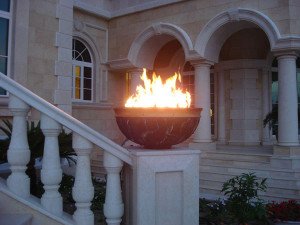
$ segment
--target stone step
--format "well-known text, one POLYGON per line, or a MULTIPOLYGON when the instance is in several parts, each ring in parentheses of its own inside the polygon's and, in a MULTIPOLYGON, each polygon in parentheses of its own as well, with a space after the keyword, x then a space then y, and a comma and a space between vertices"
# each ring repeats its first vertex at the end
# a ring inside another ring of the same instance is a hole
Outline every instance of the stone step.
POLYGON ((93 177, 104 178, 106 174, 106 172, 103 166, 103 160, 101 159, 96 159, 91 160, 91 170, 93 177))
MULTIPOLYGON (((276 177, 274 178, 268 178, 267 180, 267 184, 269 188, 278 188, 287 189, 288 186, 290 190, 298 190, 297 184, 299 179, 291 177, 276 177)), ((229 179, 236 175, 240 175, 238 174, 233 174, 224 172, 222 173, 216 173, 200 172, 200 182, 209 183, 213 182, 213 184, 215 184, 214 182, 223 184, 225 182, 229 179)), ((257 174, 258 178, 265 178, 258 175, 257 174)))
POLYGON ((231 159, 215 159, 201 158, 200 163, 201 166, 202 164, 209 165, 225 165, 235 167, 241 167, 239 166, 247 167, 258 168, 256 167, 263 168, 268 168, 269 166, 269 162, 265 161, 247 160, 239 160, 239 161, 231 159))
POLYGON ((103 160, 101 159, 92 159, 91 162, 92 165, 99 165, 100 166, 101 165, 102 167, 103 163, 103 160))
POLYGON ((269 162, 272 155, 270 154, 264 154, 246 153, 236 153, 217 151, 208 151, 210 152, 206 152, 205 151, 204 158, 215 159, 225 159, 230 160, 228 159, 241 160, 253 160, 264 161, 269 162))
POLYGON ((28 214, 0 214, 0 224, 3 225, 31 225, 32 223, 31 224, 32 219, 32 215, 28 214))
MULTIPOLYGON (((279 201, 293 199, 299 199, 299 194, 295 194, 285 193, 284 196, 286 197, 282 197, 282 191, 281 189, 281 193, 273 192, 269 190, 268 191, 264 193, 261 193, 258 195, 266 201, 279 201)), ((213 197, 210 199, 215 199, 219 197, 220 198, 224 198, 220 191, 222 189, 216 188, 218 187, 208 185, 200 184, 199 193, 200 191, 199 197, 213 197)))
POLYGON ((106 177, 106 173, 97 172, 93 172, 92 170, 92 174, 94 178, 105 178, 106 177))
POLYGON ((273 147, 272 145, 268 146, 247 146, 229 145, 217 145, 216 148, 216 150, 209 150, 212 151, 217 152, 236 153, 255 154, 269 154, 269 155, 273 154, 273 147))
POLYGON ((299 156, 295 157, 277 157, 275 156, 271 158, 271 166, 274 168, 293 169, 300 170, 300 158, 299 156))
POLYGON ((233 168, 232 165, 216 165, 206 164, 202 162, 200 166, 200 171, 205 172, 220 172, 237 173, 237 174, 253 172, 261 177, 268 177, 266 178, 273 177, 300 177, 300 170, 295 170, 280 168, 270 168, 270 166, 265 167, 265 166, 260 168, 258 167, 254 167, 256 168, 240 165, 242 166, 237 167, 237 166, 233 168))

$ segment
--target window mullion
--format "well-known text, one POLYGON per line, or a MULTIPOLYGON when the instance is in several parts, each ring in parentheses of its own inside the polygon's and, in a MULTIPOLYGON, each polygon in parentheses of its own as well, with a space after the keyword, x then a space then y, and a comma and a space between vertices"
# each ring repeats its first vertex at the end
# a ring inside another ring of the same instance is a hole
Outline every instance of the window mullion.
POLYGON ((93 90, 94 90, 93 86, 94 88, 94 83, 92 77, 93 79, 93 69, 91 66, 91 101, 93 101, 94 95, 93 90))
POLYGON ((72 82, 73 80, 72 85, 72 98, 75 100, 76 99, 75 92, 76 87, 75 82, 76 77, 75 79, 75 74, 76 70, 75 72, 76 67, 77 66, 73 65, 73 69, 72 73, 73 71, 72 78, 72 82))
POLYGON ((81 69, 80 80, 80 91, 81 95, 80 100, 84 100, 84 94, 83 96, 84 90, 84 84, 83 86, 84 82, 83 83, 84 79, 84 73, 83 75, 84 71, 84 66, 81 66, 80 69, 81 69))

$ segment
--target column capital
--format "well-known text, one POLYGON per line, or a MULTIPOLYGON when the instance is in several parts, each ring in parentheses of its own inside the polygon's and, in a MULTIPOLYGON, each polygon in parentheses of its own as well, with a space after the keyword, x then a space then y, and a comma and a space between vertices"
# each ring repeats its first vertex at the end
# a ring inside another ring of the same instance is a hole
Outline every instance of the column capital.
POLYGON ((277 59, 282 58, 287 58, 285 57, 292 58, 290 57, 295 58, 296 58, 300 55, 295 51, 291 50, 287 50, 285 51, 279 51, 273 52, 274 55, 277 59))
POLYGON ((213 64, 214 66, 214 62, 207 60, 191 60, 190 62, 192 66, 197 67, 208 67, 210 68, 213 64))

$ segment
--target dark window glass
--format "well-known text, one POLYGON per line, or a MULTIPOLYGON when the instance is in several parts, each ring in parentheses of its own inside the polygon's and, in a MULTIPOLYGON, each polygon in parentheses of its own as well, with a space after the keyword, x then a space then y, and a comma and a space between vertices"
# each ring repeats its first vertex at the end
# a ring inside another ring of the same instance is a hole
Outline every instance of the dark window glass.
POLYGON ((91 80, 92 79, 84 79, 84 88, 91 89, 91 82, 92 84, 91 80))
POLYGON ((276 58, 275 58, 272 63, 272 67, 278 67, 278 62, 276 58))
POLYGON ((0 95, 6 95, 7 93, 4 89, 0 88, 0 95))
POLYGON ((88 50, 82 42, 77 40, 73 39, 72 47, 73 49, 72 56, 73 60, 80 61, 88 62, 90 63, 92 62, 90 54, 88 50))
POLYGON ((278 73, 276 72, 272 72, 272 102, 273 106, 274 104, 278 104, 278 73))
POLYGON ((83 43, 77 40, 75 40, 75 48, 78 52, 82 53, 86 48, 83 43))
POLYGON ((7 74, 7 58, 3 57, 0 56, 0 72, 4 74, 7 74))
POLYGON ((0 10, 3 11, 9 12, 10 10, 10 0, 0 0, 0 10))
POLYGON ((84 62, 91 62, 91 58, 89 53, 87 49, 85 49, 82 53, 82 57, 84 62))
POLYGON ((84 100, 91 100, 91 90, 87 89, 84 89, 84 100))
POLYGON ((84 67, 84 77, 87 78, 91 78, 92 76, 91 77, 92 72, 90 67, 84 67))
MULTIPOLYGON (((7 19, 1 18, 0 19, 0 55, 3 56, 7 56, 8 48, 8 25, 9 23, 7 19)), ((0 1, 1 3, 1 0, 0 1)))

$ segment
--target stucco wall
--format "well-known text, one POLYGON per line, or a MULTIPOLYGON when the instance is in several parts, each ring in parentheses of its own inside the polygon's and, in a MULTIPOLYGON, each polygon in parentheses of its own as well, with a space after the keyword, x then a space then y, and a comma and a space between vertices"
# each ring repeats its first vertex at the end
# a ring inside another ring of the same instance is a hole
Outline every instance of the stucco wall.
POLYGON ((109 21, 109 40, 109 60, 128 57, 127 56, 130 46, 136 36, 148 26, 156 22, 166 22, 177 25, 187 32, 193 43, 195 43, 196 38, 205 24, 219 13, 220 13, 232 7, 236 7, 256 9, 270 18, 276 25, 281 35, 293 35, 300 34, 299 19, 300 10, 298 10, 300 2, 292 1, 290 7, 285 0, 244 0, 246 1, 220 0, 209 1, 205 0, 199 0, 197 1, 188 1, 177 3, 170 5, 116 18, 109 21))
POLYGON ((109 72, 105 65, 107 60, 108 42, 111 41, 107 39, 108 29, 108 22, 102 18, 92 15, 80 10, 74 10, 74 24, 73 31, 74 37, 78 38, 84 42, 90 50, 93 59, 94 85, 95 92, 94 95, 94 101, 90 103, 73 103, 72 112, 73 116, 97 131, 116 142, 121 144, 123 137, 118 128, 114 117, 113 106, 123 105, 124 91, 125 85, 124 81, 125 75, 115 72, 109 72))
POLYGON ((52 103, 54 102, 54 91, 57 86, 57 78, 54 74, 55 66, 55 62, 58 57, 58 50, 55 46, 55 36, 58 29, 58 21, 56 18, 56 8, 57 0, 45 1, 47 0, 30 1, 29 26, 28 53, 28 64, 27 87, 28 88, 43 98, 52 103))

